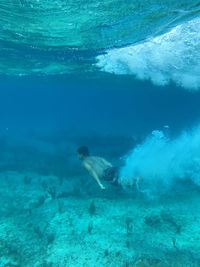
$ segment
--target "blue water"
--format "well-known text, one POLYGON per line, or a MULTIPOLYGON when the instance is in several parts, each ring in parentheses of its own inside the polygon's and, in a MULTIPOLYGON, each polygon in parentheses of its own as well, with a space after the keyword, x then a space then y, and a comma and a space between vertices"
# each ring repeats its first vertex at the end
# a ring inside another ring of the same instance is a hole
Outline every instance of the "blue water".
MULTIPOLYGON (((197 125, 200 114, 199 104, 200 96, 199 92, 193 93, 183 90, 174 85, 168 86, 164 89, 160 89, 148 82, 139 82, 129 77, 119 77, 111 75, 94 78, 88 77, 77 78, 68 76, 40 77, 26 77, 22 78, 12 77, 7 78, 1 77, 2 87, 0 94, 1 103, 0 107, 1 111, 1 138, 6 142, 14 144, 19 142, 19 149, 23 147, 39 149, 38 153, 42 152, 43 148, 38 148, 41 144, 36 140, 41 138, 46 139, 55 149, 59 142, 63 145, 62 157, 67 151, 66 143, 73 141, 74 149, 71 156, 76 152, 76 145, 81 145, 81 143, 90 143, 90 140, 96 137, 101 144, 101 138, 105 141, 108 137, 108 147, 103 148, 99 148, 101 153, 106 153, 110 150, 117 151, 118 155, 122 156, 132 148, 131 145, 136 140, 142 140, 151 133, 154 129, 163 130, 163 125, 169 125, 172 137, 179 135, 182 131, 187 130, 197 125), (124 137, 125 141, 124 147, 119 141, 119 139, 124 137), (112 148, 109 148, 110 141, 112 148)), ((38 157, 37 152, 35 150, 35 156, 38 157)), ((92 145, 96 146, 94 140, 92 145)), ((63 168, 66 166, 63 161, 63 168)), ((45 146, 43 151, 46 152, 45 146)))
POLYGON ((67 266, 110 267, 139 267, 200 266, 199 250, 200 246, 199 226, 200 147, 200 44, 199 1, 127 1, 71 1, 67 2, 59 0, 54 2, 41 1, 12 0, 0 3, 0 85, 0 197, 1 201, 0 214, 0 267, 12 266, 25 267, 63 267, 67 266), (104 157, 118 167, 118 187, 104 181, 106 189, 102 191, 91 176, 83 168, 77 156, 77 148, 83 145, 88 146, 92 155, 104 157))

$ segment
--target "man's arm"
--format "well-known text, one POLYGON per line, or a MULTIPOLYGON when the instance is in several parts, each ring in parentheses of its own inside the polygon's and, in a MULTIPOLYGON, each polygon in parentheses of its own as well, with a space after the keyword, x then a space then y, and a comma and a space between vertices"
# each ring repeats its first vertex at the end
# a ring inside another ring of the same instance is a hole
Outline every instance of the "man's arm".
POLYGON ((95 171, 89 164, 85 163, 84 165, 85 167, 93 178, 94 178, 100 187, 101 189, 105 189, 105 188, 101 182, 99 178, 97 173, 95 171))

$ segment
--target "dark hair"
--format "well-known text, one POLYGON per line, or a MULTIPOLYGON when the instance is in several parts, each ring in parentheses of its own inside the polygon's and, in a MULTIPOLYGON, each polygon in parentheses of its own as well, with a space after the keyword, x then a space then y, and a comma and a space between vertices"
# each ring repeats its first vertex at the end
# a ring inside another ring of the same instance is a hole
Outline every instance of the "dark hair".
POLYGON ((87 146, 83 146, 79 147, 77 151, 78 153, 78 154, 82 155, 86 157, 89 156, 89 150, 87 146))

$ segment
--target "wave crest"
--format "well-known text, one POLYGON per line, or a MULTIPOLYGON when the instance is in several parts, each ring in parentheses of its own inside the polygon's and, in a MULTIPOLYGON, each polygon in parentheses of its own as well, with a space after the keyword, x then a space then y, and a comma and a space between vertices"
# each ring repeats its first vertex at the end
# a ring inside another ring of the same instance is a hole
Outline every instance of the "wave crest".
POLYGON ((97 56, 97 66, 101 68, 102 71, 118 74, 132 74, 136 76, 136 78, 143 80, 151 80, 154 84, 163 86, 171 82, 173 82, 185 88, 195 90, 200 89, 200 34, 200 18, 196 18, 175 27, 169 32, 157 37, 149 39, 142 43, 118 49, 111 49, 104 55, 97 56))

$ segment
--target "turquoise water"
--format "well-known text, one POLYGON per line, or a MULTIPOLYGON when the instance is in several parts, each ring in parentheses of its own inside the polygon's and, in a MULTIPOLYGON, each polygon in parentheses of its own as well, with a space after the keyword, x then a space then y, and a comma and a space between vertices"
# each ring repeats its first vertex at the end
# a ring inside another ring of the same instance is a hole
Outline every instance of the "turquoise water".
POLYGON ((41 267, 108 267, 189 267, 200 266, 199 250, 200 246, 200 200, 199 196, 200 176, 200 89, 200 1, 174 1, 154 0, 148 1, 94 0, 54 1, 10 0, 0 2, 0 79, 1 83, 0 96, 0 200, 0 266, 41 267), (91 176, 85 171, 77 157, 77 148, 83 145, 88 146, 92 155, 104 157, 119 169, 117 187, 103 180, 106 189, 102 191, 91 176))

